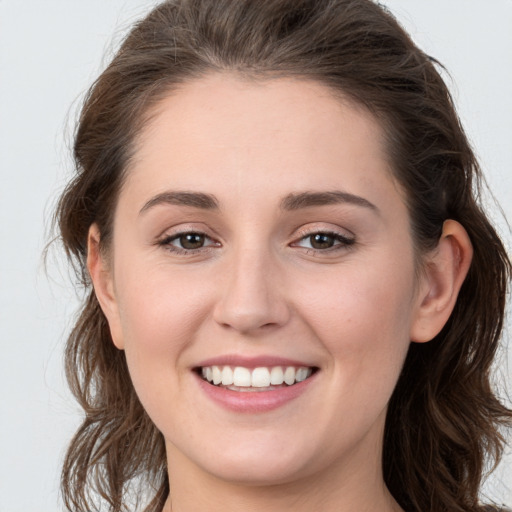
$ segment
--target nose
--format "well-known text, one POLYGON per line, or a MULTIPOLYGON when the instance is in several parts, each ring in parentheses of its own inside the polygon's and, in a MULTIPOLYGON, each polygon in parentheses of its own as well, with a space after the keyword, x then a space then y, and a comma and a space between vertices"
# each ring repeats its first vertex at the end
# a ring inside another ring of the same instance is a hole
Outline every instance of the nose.
POLYGON ((285 325, 290 318, 290 310, 285 296, 282 275, 277 265, 269 255, 262 254, 263 251, 246 252, 234 256, 226 265, 226 272, 225 279, 221 278, 222 284, 220 297, 214 309, 214 321, 226 328, 230 328, 242 333, 254 333, 285 325))

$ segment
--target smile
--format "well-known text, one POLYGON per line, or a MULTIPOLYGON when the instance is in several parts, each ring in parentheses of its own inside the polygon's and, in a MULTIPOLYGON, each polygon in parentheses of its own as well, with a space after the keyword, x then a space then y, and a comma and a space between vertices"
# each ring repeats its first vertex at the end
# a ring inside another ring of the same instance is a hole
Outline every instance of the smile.
POLYGON ((252 369, 241 366, 219 366, 215 365, 200 368, 200 373, 204 380, 215 386, 222 387, 235 391, 243 392, 252 391, 270 391, 276 389, 280 389, 284 386, 292 386, 309 378, 313 373, 315 369, 311 367, 278 366, 266 367, 257 367, 252 369))

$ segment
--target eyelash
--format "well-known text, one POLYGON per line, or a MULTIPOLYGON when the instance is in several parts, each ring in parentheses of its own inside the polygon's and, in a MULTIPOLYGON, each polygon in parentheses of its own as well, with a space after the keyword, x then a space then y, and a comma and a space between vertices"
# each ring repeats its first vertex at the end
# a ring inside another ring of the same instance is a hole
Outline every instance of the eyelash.
MULTIPOLYGON (((157 242, 158 245, 173 253, 178 255, 191 256, 201 252, 209 251, 213 247, 220 247, 219 243, 214 241, 204 232, 191 230, 176 233, 172 235, 165 236, 164 238, 157 242), (209 240, 213 243, 196 248, 188 249, 175 246, 171 243, 183 237, 193 235, 201 237, 205 240, 209 240)), ((302 233, 298 241, 291 244, 292 247, 302 247, 308 254, 315 253, 327 253, 347 249, 355 244, 355 238, 350 238, 333 231, 325 230, 316 230, 302 233), (317 235, 321 235, 332 238, 334 242, 333 246, 322 249, 317 249, 313 247, 303 247, 300 243, 317 235)))
POLYGON ((175 234, 166 236, 158 242, 158 245, 163 247, 167 250, 175 254, 187 256, 196 254, 200 252, 204 252, 206 250, 210 250, 212 247, 221 245, 217 242, 214 242, 212 240, 206 233, 199 231, 190 230, 176 233, 175 234), (181 247, 177 247, 171 244, 175 241, 188 235, 194 235, 202 237, 206 240, 212 241, 208 245, 197 248, 192 249, 188 249, 181 247))
POLYGON ((304 248, 308 254, 313 253, 328 253, 341 250, 345 250, 354 245, 356 241, 355 238, 350 238, 335 231, 323 230, 312 230, 312 231, 301 233, 298 242, 294 242, 293 246, 304 248), (334 243, 335 244, 330 247, 322 249, 317 249, 313 247, 304 247, 298 244, 312 238, 317 235, 321 235, 332 238, 334 243))

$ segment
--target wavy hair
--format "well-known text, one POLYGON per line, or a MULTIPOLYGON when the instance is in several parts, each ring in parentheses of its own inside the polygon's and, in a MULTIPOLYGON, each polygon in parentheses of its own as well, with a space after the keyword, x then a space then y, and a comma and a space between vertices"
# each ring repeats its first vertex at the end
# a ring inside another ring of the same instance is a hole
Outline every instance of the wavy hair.
POLYGON ((95 222, 100 229, 102 249, 108 251, 114 210, 122 181, 136 148, 136 137, 147 120, 150 107, 179 85, 210 73, 236 73, 256 79, 298 77, 322 83, 368 109, 382 125, 395 177, 405 191, 418 258, 437 245, 445 219, 455 219, 465 227, 473 244, 474 258, 451 317, 441 333, 428 344, 412 344, 388 409, 382 463, 386 484, 398 503, 409 512, 482 512, 478 492, 488 464, 499 461, 504 445, 503 429, 512 425, 512 412, 499 401, 491 383, 491 370, 501 335, 511 264, 501 241, 479 203, 482 177, 478 164, 459 121, 450 94, 438 71, 439 63, 421 51, 387 10, 371 0, 168 0, 159 5, 133 28, 108 66, 90 89, 82 107, 74 144, 76 173, 61 197, 55 217, 63 244, 89 294, 66 344, 66 373, 71 388, 86 415, 66 454, 62 475, 62 493, 67 509, 74 512, 93 511, 98 499, 106 501, 111 512, 120 512, 134 506, 128 496, 138 499, 137 509, 160 512, 169 493, 163 437, 149 419, 134 392, 123 353, 114 348, 106 321, 91 286, 86 267, 88 229, 95 222), (139 482, 151 490, 148 496, 136 490, 139 482))

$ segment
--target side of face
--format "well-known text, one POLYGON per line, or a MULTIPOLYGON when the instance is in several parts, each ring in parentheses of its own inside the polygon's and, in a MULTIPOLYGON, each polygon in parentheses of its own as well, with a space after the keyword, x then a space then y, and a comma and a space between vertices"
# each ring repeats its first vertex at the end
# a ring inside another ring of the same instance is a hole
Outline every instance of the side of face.
POLYGON ((89 238, 89 269, 116 346, 125 352, 134 386, 145 409, 165 437, 169 461, 234 482, 287 482, 329 471, 360 474, 379 465, 384 421, 388 403, 411 341, 426 342, 436 335, 449 317, 471 258, 471 247, 461 225, 447 220, 438 248, 426 258, 425 272, 417 272, 407 209, 402 192, 392 176, 378 123, 364 110, 335 98, 326 87, 312 82, 283 79, 254 83, 226 75, 214 75, 192 82, 163 100, 139 139, 139 147, 117 205, 109 265, 98 250, 100 234, 93 225, 89 238), (262 392, 230 389, 228 398, 201 377, 203 368, 272 367, 289 365, 308 369, 313 374, 282 400, 275 399, 281 388, 263 392, 276 394, 265 403, 262 392))

